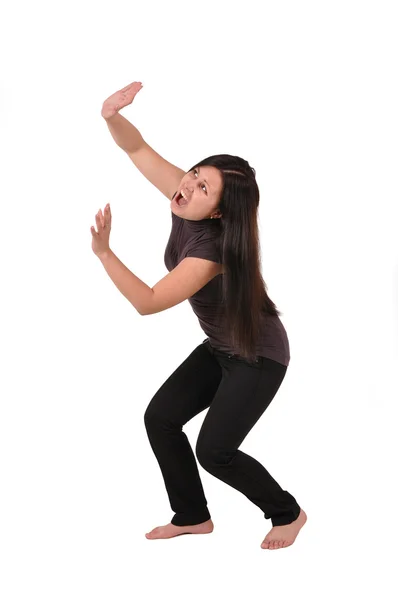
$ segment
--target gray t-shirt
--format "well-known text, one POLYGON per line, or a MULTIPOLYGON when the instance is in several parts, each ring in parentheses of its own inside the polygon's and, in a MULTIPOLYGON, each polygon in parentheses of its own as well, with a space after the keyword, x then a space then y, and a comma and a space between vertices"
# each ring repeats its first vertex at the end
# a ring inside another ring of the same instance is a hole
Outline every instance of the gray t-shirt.
MULTIPOLYGON (((189 256, 202 258, 222 264, 220 249, 218 243, 220 236, 220 219, 205 219, 198 221, 185 219, 180 217, 171 211, 172 224, 170 236, 165 250, 164 259, 165 265, 169 271, 175 268, 184 258, 189 256)), ((239 350, 230 346, 223 321, 222 302, 222 281, 223 273, 216 276, 188 300, 199 321, 200 326, 208 338, 212 347, 231 354, 239 354, 239 350)), ((257 355, 266 357, 288 366, 290 359, 290 351, 288 338, 284 327, 278 316, 262 314, 256 353, 257 355)))

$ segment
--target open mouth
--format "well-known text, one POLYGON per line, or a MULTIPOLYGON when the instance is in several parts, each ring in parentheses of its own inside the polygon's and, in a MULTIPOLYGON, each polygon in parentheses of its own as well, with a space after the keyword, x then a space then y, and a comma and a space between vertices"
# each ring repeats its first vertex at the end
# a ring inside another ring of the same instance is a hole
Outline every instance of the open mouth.
POLYGON ((175 198, 175 201, 178 206, 184 206, 188 204, 190 202, 184 198, 181 193, 178 193, 175 198))

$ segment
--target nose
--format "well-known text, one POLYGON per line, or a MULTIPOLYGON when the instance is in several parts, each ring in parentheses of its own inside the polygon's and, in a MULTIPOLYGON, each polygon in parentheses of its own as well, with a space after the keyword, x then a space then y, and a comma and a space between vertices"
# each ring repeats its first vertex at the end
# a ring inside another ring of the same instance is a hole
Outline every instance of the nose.
POLYGON ((189 181, 185 186, 186 190, 192 195, 193 194, 195 190, 199 190, 201 183, 202 182, 196 181, 197 182, 191 181, 189 181))
POLYGON ((190 199, 192 196, 194 192, 194 185, 191 183, 187 184, 186 184, 183 189, 185 189, 190 199))

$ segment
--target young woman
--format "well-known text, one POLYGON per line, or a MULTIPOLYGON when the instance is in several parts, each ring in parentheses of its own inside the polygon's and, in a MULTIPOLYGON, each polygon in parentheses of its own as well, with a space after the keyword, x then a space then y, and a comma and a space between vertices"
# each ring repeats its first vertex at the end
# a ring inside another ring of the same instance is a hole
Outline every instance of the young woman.
POLYGON ((169 274, 150 289, 125 267, 109 248, 110 208, 97 214, 98 233, 92 228, 94 252, 99 256, 112 280, 141 314, 151 314, 162 311, 188 299, 206 337, 170 376, 151 399, 143 417, 151 446, 159 464, 174 515, 168 525, 157 527, 145 535, 149 539, 163 539, 190 533, 212 533, 213 525, 193 452, 182 427, 200 412, 208 408, 196 445, 196 457, 205 470, 243 494, 260 509, 273 526, 261 544, 261 548, 276 549, 291 545, 308 517, 293 496, 282 488, 256 459, 239 450, 240 445, 274 398, 285 376, 290 359, 288 336, 279 318, 280 313, 268 295, 260 270, 260 249, 257 219, 259 193, 254 170, 245 159, 227 154, 211 156, 199 162, 186 172, 169 163, 149 146, 135 127, 117 112, 130 103, 143 85, 136 81, 105 100, 101 113, 117 145, 125 151, 142 174, 171 201, 171 233, 163 256, 169 274))

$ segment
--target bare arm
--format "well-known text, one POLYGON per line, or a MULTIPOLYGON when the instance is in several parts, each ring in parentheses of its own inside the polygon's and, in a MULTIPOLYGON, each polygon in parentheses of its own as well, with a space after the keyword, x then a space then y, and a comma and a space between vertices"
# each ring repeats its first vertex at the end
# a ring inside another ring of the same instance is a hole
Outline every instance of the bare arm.
POLYGON ((119 147, 127 153, 133 153, 140 149, 144 144, 144 140, 137 128, 119 113, 117 113, 105 120, 109 130, 114 140, 119 147))
POLYGON ((169 273, 151 288, 141 280, 124 265, 116 255, 110 250, 98 255, 108 275, 118 289, 142 316, 154 314, 168 309, 191 297, 217 275, 222 273, 222 265, 209 260, 193 257, 186 257, 169 273))
POLYGON ((148 144, 144 141, 143 145, 137 150, 128 154, 133 163, 146 178, 149 181, 170 201, 173 195, 180 185, 181 179, 186 175, 184 171, 168 161, 160 155, 148 144))
POLYGON ((140 82, 135 82, 110 96, 104 103, 101 113, 115 142, 129 157, 133 163, 145 177, 149 181, 171 201, 174 192, 179 188, 180 181, 185 176, 185 171, 171 163, 156 152, 144 139, 136 127, 121 115, 118 111, 132 102, 136 95, 142 88, 140 82))
POLYGON ((108 251, 98 255, 101 262, 110 278, 118 289, 134 307, 140 315, 146 314, 147 309, 150 305, 153 293, 152 289, 127 268, 127 266, 109 249, 108 251))

